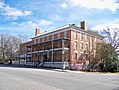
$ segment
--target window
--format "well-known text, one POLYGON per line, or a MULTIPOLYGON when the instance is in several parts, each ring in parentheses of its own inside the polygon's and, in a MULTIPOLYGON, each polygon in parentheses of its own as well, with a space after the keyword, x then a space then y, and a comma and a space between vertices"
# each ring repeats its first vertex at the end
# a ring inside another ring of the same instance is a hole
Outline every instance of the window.
POLYGON ((54 40, 54 33, 52 36, 52 40, 54 40))
POLYGON ((61 42, 58 42, 58 48, 60 48, 61 44, 61 42))
POLYGON ((74 38, 77 39, 77 32, 74 32, 74 38))
POLYGON ((38 43, 40 43, 40 38, 38 38, 38 43))
POLYGON ((77 60, 77 53, 74 53, 74 60, 77 60))
POLYGON ((90 50, 92 50, 92 41, 90 44, 90 50))
POLYGON ((67 32, 65 30, 64 34, 64 38, 67 38, 67 32))
POLYGON ((86 61, 88 61, 88 54, 86 54, 86 61))
POLYGON ((60 39, 60 33, 58 33, 58 39, 60 39))
POLYGON ((47 36, 47 41, 49 41, 49 36, 47 36))
POLYGON ((92 36, 90 36, 90 42, 92 42, 92 36))
POLYGON ((88 35, 85 35, 85 41, 88 41, 88 35))
POLYGON ((95 44, 97 42, 97 38, 95 38, 95 44))
POLYGON ((83 40, 83 35, 84 34, 80 33, 80 40, 83 40))
POLYGON ((80 42, 80 49, 83 50, 83 44, 84 43, 80 42))
POLYGON ((86 42, 86 51, 88 51, 88 44, 86 42))
POLYGON ((44 37, 42 37, 42 42, 44 42, 44 37))
POLYGON ((36 44, 36 39, 34 39, 34 44, 36 44))
POLYGON ((74 44, 74 48, 76 51, 77 47, 77 42, 75 40, 74 44))
POLYGON ((82 63, 83 57, 83 53, 80 53, 80 60, 82 63))

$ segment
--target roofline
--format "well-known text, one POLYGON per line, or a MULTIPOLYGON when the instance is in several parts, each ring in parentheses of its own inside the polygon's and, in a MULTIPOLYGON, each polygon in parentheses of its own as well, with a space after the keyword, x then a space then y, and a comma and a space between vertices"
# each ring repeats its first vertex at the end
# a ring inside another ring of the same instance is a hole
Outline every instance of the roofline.
POLYGON ((20 44, 20 45, 25 44, 33 41, 31 40, 32 41, 28 41, 20 44))
POLYGON ((99 34, 89 30, 85 30, 80 28, 81 27, 76 26, 76 24, 69 24, 67 25, 53 29, 49 30, 46 32, 41 33, 38 35, 31 38, 32 39, 33 39, 40 36, 54 32, 61 30, 61 29, 72 28, 82 30, 80 31, 84 32, 94 35, 98 36, 102 38, 106 38, 105 37, 99 34))

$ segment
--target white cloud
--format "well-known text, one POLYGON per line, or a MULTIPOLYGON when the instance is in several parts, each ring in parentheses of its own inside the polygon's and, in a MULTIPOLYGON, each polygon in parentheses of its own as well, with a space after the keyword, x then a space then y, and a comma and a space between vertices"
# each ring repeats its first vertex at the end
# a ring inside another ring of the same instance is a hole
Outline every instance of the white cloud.
POLYGON ((40 26, 47 26, 53 23, 51 22, 46 20, 42 20, 39 22, 40 26))
POLYGON ((64 10, 65 9, 67 8, 67 4, 66 3, 62 3, 61 6, 64 10))
POLYGON ((31 21, 27 21, 27 22, 18 23, 16 22, 12 22, 11 25, 13 25, 14 27, 14 25, 18 26, 22 26, 31 27, 35 28, 38 27, 38 24, 31 21))
POLYGON ((2 15, 6 16, 5 20, 6 19, 14 19, 12 20, 19 18, 17 17, 26 16, 33 14, 31 11, 23 10, 19 10, 15 8, 11 7, 10 6, 5 4, 4 2, 0 1, 0 9, 2 12, 1 11, 2 15))
POLYGON ((93 30, 97 31, 101 31, 109 28, 112 29, 119 29, 119 24, 109 23, 111 24, 105 24, 97 25, 91 28, 93 30))
POLYGON ((0 3, 0 9, 4 7, 4 4, 1 0, 0 3))
POLYGON ((118 8, 119 10, 119 3, 115 3, 118 1, 116 0, 69 0, 69 1, 71 5, 71 6, 76 7, 80 6, 83 7, 90 9, 92 9, 93 8, 102 10, 107 9, 113 12, 114 13, 118 8))

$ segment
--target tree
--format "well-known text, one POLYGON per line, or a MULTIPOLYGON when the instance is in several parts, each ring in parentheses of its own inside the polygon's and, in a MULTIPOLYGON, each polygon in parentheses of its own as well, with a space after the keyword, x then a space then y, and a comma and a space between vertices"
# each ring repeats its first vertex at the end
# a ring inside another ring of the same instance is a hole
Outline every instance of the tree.
POLYGON ((20 53, 18 52, 20 52, 19 49, 20 44, 25 40, 26 39, 24 39, 19 36, 14 36, 7 34, 0 34, 0 61, 5 62, 6 62, 6 60, 13 58, 15 55, 15 58, 17 54, 19 56, 20 53))
POLYGON ((111 29, 107 28, 109 29, 105 30, 102 32, 105 36, 105 42, 103 43, 98 43, 97 46, 97 51, 96 49, 98 57, 100 60, 100 69, 103 71, 109 71, 114 72, 118 70, 119 60, 118 56, 119 42, 119 36, 118 38, 119 33, 119 29, 113 29, 115 30, 111 29))

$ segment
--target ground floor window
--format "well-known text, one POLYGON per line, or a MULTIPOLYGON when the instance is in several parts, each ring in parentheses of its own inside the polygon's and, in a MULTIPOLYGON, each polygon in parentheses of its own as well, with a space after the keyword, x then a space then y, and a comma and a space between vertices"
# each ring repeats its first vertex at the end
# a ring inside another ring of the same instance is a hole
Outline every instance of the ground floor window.
POLYGON ((74 60, 77 60, 77 53, 74 53, 74 60))

